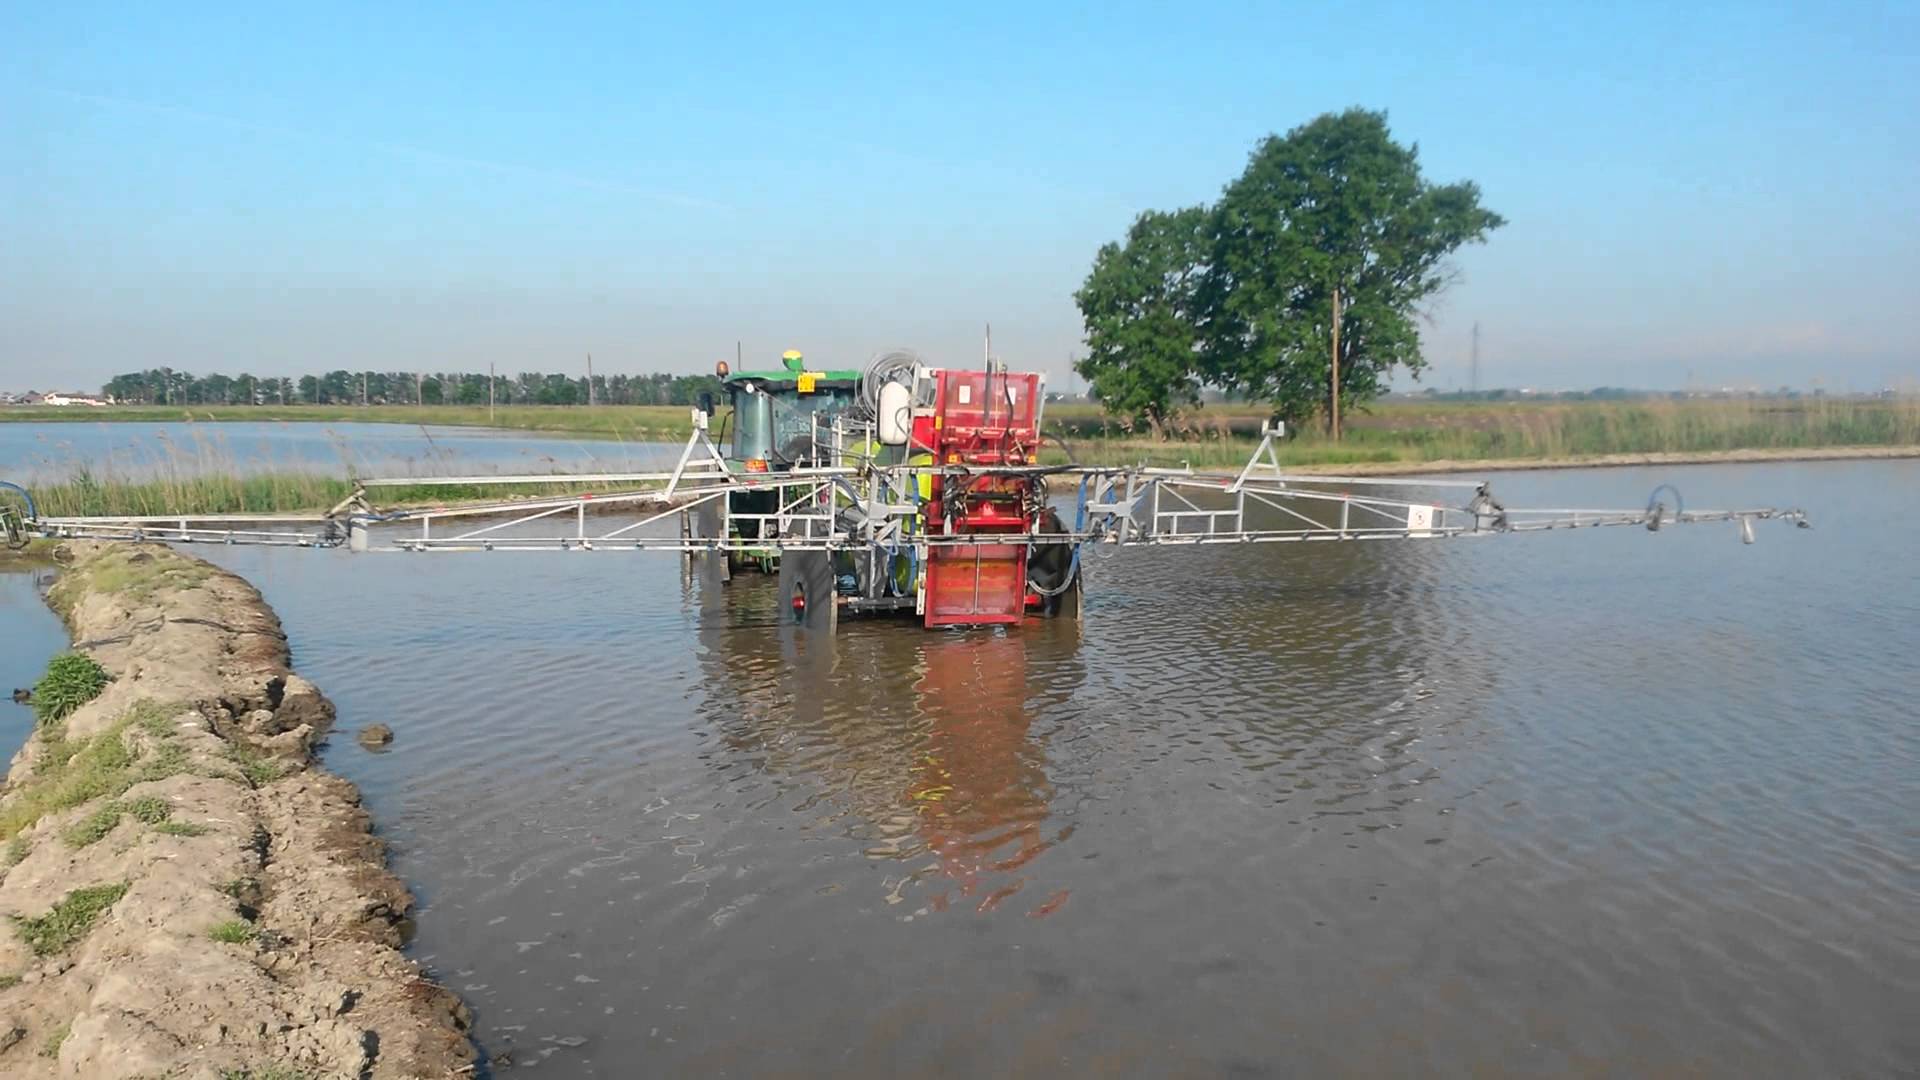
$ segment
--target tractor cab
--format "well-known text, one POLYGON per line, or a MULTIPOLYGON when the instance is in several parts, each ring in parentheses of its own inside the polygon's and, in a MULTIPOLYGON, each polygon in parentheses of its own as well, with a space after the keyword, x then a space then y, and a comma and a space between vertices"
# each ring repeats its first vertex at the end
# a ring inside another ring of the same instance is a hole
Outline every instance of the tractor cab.
MULTIPOLYGON (((740 473, 784 473, 800 467, 836 464, 833 435, 835 418, 855 408, 862 374, 855 370, 808 370, 801 352, 788 350, 779 369, 728 373, 722 383, 731 403, 731 439, 725 451, 730 470, 740 473)), ((782 501, 779 487, 731 492, 727 504, 728 536, 749 542, 728 556, 730 570, 751 567, 770 573, 778 568, 779 548, 772 520, 782 501)))
POLYGON ((732 437, 728 455, 730 466, 742 472, 784 472, 800 465, 828 465, 833 420, 856 404, 861 375, 855 370, 807 371, 801 353, 788 351, 779 370, 731 372, 723 382, 732 407, 732 437))

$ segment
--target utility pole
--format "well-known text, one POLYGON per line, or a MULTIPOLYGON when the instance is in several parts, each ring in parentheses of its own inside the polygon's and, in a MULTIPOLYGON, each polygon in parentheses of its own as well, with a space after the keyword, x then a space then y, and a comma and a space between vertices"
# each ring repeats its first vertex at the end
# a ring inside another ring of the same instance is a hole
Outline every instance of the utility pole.
POLYGON ((586 360, 588 399, 589 406, 594 405, 595 399, 591 358, 591 354, 588 352, 586 360))
POLYGON ((1340 372, 1339 368, 1340 352, 1341 302, 1340 287, 1336 285, 1333 290, 1332 311, 1331 394, 1330 427, 1330 435, 1333 441, 1339 441, 1341 436, 1340 417, 1340 372))
POLYGON ((489 412, 488 416, 490 426, 494 421, 495 387, 496 380, 494 363, 490 362, 489 367, 489 412))
POLYGON ((1480 324, 1476 321, 1472 326, 1470 373, 1470 390, 1476 397, 1480 389, 1480 324))
POLYGON ((362 405, 364 409, 368 404, 368 372, 363 371, 362 384, 362 405))

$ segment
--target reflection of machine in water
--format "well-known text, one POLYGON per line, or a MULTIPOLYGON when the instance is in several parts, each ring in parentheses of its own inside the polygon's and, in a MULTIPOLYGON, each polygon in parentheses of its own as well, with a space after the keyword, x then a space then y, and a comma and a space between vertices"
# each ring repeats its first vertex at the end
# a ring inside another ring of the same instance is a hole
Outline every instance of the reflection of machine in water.
MULTIPOLYGON (((793 804, 817 815, 807 827, 827 826, 857 841, 867 858, 899 863, 905 873, 888 875, 888 902, 934 911, 954 906, 990 911, 1021 892, 1035 893, 1021 908, 1042 915, 1065 901, 1064 891, 1045 892, 1034 879, 1033 862, 1072 831, 1052 818, 1046 749, 1033 724, 1046 703, 1071 697, 1082 680, 1076 620, 1056 620, 1015 633, 982 630, 925 635, 889 634, 883 624, 829 638, 780 628, 781 651, 766 650, 767 622, 709 617, 701 621, 708 717, 722 731, 730 765, 746 761, 795 788, 793 804)), ((735 579, 726 611, 741 611, 742 586, 752 591, 768 622, 777 615, 773 582, 735 579)), ((720 590, 705 586, 703 600, 720 590)))
MULTIPOLYGON (((938 873, 951 884, 928 904, 937 911, 951 904, 969 904, 982 911, 994 908, 1028 884, 1020 871, 1070 832, 1070 826, 1047 831, 1052 789, 1045 772, 1045 752, 1029 735, 1033 717, 1027 706, 1027 651, 1034 642, 1028 635, 1006 635, 981 640, 944 635, 923 641, 915 690, 918 710, 929 720, 925 755, 915 764, 906 797, 913 810, 915 831, 938 861, 938 873)), ((1063 891, 1048 899, 1049 910, 1065 899, 1063 891)))

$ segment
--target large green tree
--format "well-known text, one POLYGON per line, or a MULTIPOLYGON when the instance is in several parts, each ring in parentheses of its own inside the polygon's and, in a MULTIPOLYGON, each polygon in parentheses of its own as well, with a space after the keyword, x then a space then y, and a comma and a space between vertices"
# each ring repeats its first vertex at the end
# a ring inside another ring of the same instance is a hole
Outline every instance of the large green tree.
POLYGON ((1244 171, 1211 207, 1141 214, 1123 243, 1102 246, 1084 286, 1074 295, 1084 317, 1090 356, 1075 366, 1110 410, 1158 425, 1171 409, 1197 401, 1200 387, 1209 385, 1272 403, 1277 413, 1296 421, 1325 412, 1333 429, 1339 401, 1360 405, 1378 395, 1396 367, 1416 374, 1425 367, 1418 330, 1425 304, 1449 284, 1448 256, 1505 223, 1499 215, 1481 207, 1478 187, 1470 182, 1434 184, 1421 175, 1417 148, 1393 141, 1384 112, 1353 109, 1320 118, 1257 144, 1244 171))
POLYGON ((1086 324, 1089 353, 1074 366, 1108 410, 1147 423, 1157 434, 1171 410, 1197 401, 1200 382, 1196 367, 1200 342, 1195 305, 1204 271, 1209 240, 1209 212, 1200 206, 1167 213, 1149 211, 1136 218, 1124 244, 1107 243, 1097 253, 1092 271, 1075 297, 1086 324))
POLYGON ((1215 210, 1211 262, 1201 293, 1201 322, 1207 330, 1204 370, 1210 381, 1272 402, 1280 413, 1298 418, 1324 409, 1333 423, 1340 402, 1363 403, 1378 394, 1396 366, 1416 374, 1424 368, 1418 327, 1423 305, 1448 285, 1447 257, 1464 244, 1481 241, 1505 220, 1482 206, 1474 183, 1433 184, 1420 173, 1417 148, 1393 141, 1384 112, 1352 109, 1327 115, 1257 145, 1243 174, 1226 188, 1215 210))

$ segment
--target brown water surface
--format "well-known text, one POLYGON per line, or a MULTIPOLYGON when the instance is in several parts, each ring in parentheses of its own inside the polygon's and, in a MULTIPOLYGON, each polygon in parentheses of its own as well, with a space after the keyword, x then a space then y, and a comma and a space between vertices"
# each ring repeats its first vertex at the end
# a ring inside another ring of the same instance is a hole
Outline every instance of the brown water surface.
POLYGON ((215 557, 259 583, 289 628, 297 666, 338 701, 344 726, 392 724, 393 749, 373 755, 338 736, 326 761, 357 781, 423 903, 415 952, 476 1008, 483 1047, 543 1076, 945 1076, 1617 1073, 1895 1075, 1920 1059, 1913 1021, 1920 994, 1920 584, 1920 464, 1880 462, 1585 472, 1501 478, 1510 505, 1632 506, 1669 480, 1695 505, 1804 504, 1819 528, 1761 527, 1758 545, 1741 547, 1731 526, 1435 541, 1124 551, 1090 564, 1085 621, 935 634, 897 623, 852 623, 828 646, 783 631, 769 581, 742 578, 717 605, 667 557, 612 553, 385 555, 218 549, 215 557))

